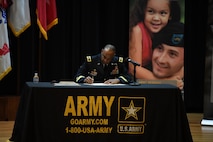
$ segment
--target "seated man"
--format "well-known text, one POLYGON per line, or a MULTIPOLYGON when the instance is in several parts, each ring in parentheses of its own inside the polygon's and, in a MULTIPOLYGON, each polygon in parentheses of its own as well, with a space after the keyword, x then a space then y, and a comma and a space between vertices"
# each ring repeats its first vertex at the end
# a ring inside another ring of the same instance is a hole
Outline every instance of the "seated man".
POLYGON ((101 50, 101 53, 93 56, 88 56, 86 57, 86 61, 81 65, 77 72, 77 73, 74 78, 74 81, 78 83, 87 83, 92 84, 90 83, 96 82, 110 84, 125 83, 125 84, 130 82, 130 77, 128 73, 128 71, 124 63, 123 57, 119 57, 115 56, 116 52, 115 46, 108 44, 101 50))

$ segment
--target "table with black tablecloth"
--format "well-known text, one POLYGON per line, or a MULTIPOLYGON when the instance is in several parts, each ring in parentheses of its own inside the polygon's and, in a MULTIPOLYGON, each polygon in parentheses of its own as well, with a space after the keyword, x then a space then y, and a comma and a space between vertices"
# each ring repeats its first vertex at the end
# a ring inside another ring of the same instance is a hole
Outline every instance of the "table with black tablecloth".
POLYGON ((143 84, 138 86, 122 85, 88 85, 84 84, 64 85, 54 85, 53 83, 45 82, 34 83, 27 81, 22 93, 12 135, 10 140, 17 142, 113 142, 117 141, 130 142, 134 141, 143 142, 192 142, 192 138, 180 90, 175 86, 164 84, 143 84))

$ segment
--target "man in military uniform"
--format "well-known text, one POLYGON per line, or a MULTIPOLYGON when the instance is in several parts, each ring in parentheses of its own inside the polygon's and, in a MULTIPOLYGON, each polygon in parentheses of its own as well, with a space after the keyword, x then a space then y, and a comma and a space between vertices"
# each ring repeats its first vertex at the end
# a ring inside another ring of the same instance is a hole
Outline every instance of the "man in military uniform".
POLYGON ((92 84, 90 83, 96 82, 110 84, 125 83, 125 84, 130 82, 130 78, 131 78, 128 73, 126 66, 125 66, 123 57, 119 57, 115 56, 116 52, 116 50, 114 46, 110 44, 107 44, 101 51, 101 53, 93 56, 88 56, 86 57, 86 61, 81 65, 74 78, 75 82, 80 83, 87 83, 92 84))

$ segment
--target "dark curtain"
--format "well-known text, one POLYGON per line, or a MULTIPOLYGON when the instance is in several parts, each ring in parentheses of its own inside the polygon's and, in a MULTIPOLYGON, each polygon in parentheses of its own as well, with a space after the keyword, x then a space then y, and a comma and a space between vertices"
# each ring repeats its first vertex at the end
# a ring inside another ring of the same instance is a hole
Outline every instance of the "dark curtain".
POLYGON ((208 1, 201 1, 185 0, 185 6, 186 4, 185 13, 185 47, 184 51, 185 55, 184 62, 184 90, 185 90, 184 94, 185 104, 188 112, 203 112, 203 107, 204 85, 204 81, 205 59, 205 55, 206 43, 205 43, 207 19, 208 11, 208 1), (202 12, 199 12, 199 10, 202 6, 202 12))
MULTIPOLYGON (((117 48, 117 54, 126 57, 128 56, 128 36, 129 4, 129 0, 73 0, 69 1, 61 0, 56 0, 58 17, 59 23, 48 31, 48 40, 46 40, 40 35, 36 20, 36 16, 35 12, 36 6, 36 0, 30 0, 31 19, 32 25, 18 38, 13 35, 9 29, 12 70, 0 83, 0 95, 19 95, 22 90, 23 86, 26 81, 32 81, 32 78, 35 71, 39 72, 40 81, 65 80, 72 80, 75 73, 83 61, 85 56, 99 53, 106 43, 114 44, 117 48)), ((207 9, 207 1, 201 1, 185 0, 185 18, 186 29, 185 50, 185 83, 184 96, 186 107, 188 111, 198 112, 202 112, 203 106, 204 68, 205 46, 205 32, 207 9)))

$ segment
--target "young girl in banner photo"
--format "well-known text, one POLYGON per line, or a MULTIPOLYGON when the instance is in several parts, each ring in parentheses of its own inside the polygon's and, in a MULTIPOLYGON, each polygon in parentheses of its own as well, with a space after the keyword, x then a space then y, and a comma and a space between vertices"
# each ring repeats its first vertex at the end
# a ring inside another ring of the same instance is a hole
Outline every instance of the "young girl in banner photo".
MULTIPOLYGON (((150 72, 151 67, 152 49, 152 40, 153 36, 165 27, 168 23, 175 22, 179 22, 181 19, 181 9, 178 0, 135 0, 130 12, 129 25, 129 57, 133 60, 137 62, 142 66, 136 66, 136 78, 139 79, 149 79, 147 80, 156 79, 166 79, 176 80, 181 84, 183 84, 182 77, 183 79, 183 68, 182 70, 178 76, 172 76, 165 78, 159 78, 153 75, 151 71, 150 72)), ((129 64, 129 71, 133 76, 134 70, 134 66, 131 64, 129 64)))

